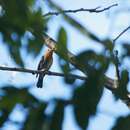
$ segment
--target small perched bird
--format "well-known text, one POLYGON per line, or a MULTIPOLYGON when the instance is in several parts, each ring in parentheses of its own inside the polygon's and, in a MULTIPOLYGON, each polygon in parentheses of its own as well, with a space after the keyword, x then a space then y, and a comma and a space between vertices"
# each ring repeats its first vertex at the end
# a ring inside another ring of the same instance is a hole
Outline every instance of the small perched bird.
MULTIPOLYGON (((45 54, 43 57, 42 55, 42 57, 38 65, 37 71, 38 70, 43 70, 48 71, 51 66, 53 62, 53 49, 48 49, 45 54)), ((38 78, 37 85, 35 85, 39 88, 42 88, 43 83, 43 79, 45 75, 44 73, 40 74, 37 74, 36 77, 39 76, 38 78)))

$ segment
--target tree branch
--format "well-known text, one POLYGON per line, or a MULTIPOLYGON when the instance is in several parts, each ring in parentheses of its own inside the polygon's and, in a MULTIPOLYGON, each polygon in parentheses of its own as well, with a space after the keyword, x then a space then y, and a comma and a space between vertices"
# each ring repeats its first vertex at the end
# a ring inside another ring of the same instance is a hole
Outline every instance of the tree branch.
MULTIPOLYGON (((105 86, 105 87, 111 91, 112 91, 112 93, 116 92, 117 87, 118 89, 118 84, 119 84, 117 79, 114 80, 110 78, 105 75, 104 76, 105 81, 106 79, 105 86)), ((67 62, 69 62, 74 66, 81 71, 87 76, 87 74, 88 70, 84 69, 83 67, 76 63, 78 63, 76 60, 76 59, 75 55, 68 51, 68 59, 64 59, 67 60, 69 61, 67 62)), ((57 49, 57 42, 51 38, 51 37, 44 33, 43 38, 44 42, 49 48, 54 49, 56 53, 59 53, 57 49)), ((130 107, 130 96, 128 95, 126 96, 129 97, 125 100, 121 100, 129 107, 130 107)), ((93 69, 95 68, 92 68, 90 65, 90 69, 93 69)))
POLYGON ((118 6, 118 4, 115 4, 111 5, 105 8, 101 9, 100 10, 101 7, 100 6, 92 9, 86 9, 82 8, 74 10, 65 10, 53 12, 49 12, 43 15, 43 17, 49 16, 52 15, 56 15, 56 16, 61 14, 70 13, 84 12, 97 13, 98 13, 108 10, 113 7, 116 6, 118 6))
MULTIPOLYGON (((74 67, 75 65, 75 68, 79 69, 81 71, 87 76, 88 70, 85 69, 85 67, 84 69, 82 65, 77 64, 78 62, 76 59, 75 55, 73 54, 69 51, 67 52, 68 54, 67 53, 68 57, 68 58, 64 60, 68 60, 68 62, 70 62, 74 67)), ((57 49, 57 42, 51 38, 51 37, 44 33, 43 38, 43 39, 45 43, 49 48, 54 49, 56 53, 59 53, 57 49)), ((113 90, 114 89, 118 87, 116 85, 117 81, 118 80, 114 80, 104 75, 104 77, 106 81, 105 86, 109 89, 113 90)), ((89 66, 90 70, 95 69, 90 66, 90 68, 89 66)))
POLYGON ((10 67, 0 66, 0 70, 7 71, 12 71, 23 72, 27 73, 38 74, 43 73, 50 76, 54 76, 67 77, 78 79, 82 80, 86 80, 87 78, 88 77, 82 76, 81 76, 73 74, 66 74, 66 75, 62 73, 48 71, 42 70, 38 71, 40 70, 35 70, 23 68, 10 67))
POLYGON ((130 26, 129 26, 121 32, 113 41, 114 44, 124 33, 130 29, 130 26))

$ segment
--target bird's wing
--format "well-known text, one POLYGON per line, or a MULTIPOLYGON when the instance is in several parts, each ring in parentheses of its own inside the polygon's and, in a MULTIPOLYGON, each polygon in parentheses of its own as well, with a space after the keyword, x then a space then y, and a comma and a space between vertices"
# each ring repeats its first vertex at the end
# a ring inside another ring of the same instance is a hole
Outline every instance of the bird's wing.
POLYGON ((44 60, 44 56, 42 56, 42 57, 38 65, 37 71, 38 70, 44 69, 43 68, 44 60))

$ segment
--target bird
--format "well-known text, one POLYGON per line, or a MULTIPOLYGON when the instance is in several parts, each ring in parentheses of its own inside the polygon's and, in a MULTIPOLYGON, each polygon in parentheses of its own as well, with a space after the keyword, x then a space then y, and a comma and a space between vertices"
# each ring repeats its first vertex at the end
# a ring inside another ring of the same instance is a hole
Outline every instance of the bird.
MULTIPOLYGON (((38 65, 38 66, 37 70, 41 70, 48 71, 50 68, 53 62, 53 49, 48 49, 42 57, 38 65)), ((38 74, 35 76, 39 78, 38 79, 37 84, 36 83, 37 88, 42 88, 43 84, 43 79, 45 75, 45 73, 40 73, 42 74, 38 74)))

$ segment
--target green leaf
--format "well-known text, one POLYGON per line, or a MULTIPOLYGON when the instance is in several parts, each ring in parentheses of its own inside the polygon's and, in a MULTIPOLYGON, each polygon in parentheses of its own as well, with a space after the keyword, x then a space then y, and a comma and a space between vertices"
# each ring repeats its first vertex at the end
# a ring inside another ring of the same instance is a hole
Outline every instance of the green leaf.
POLYGON ((126 56, 130 56, 130 45, 128 44, 123 44, 123 46, 125 50, 125 54, 126 56))
POLYGON ((113 130, 130 130, 130 115, 129 115, 125 117, 122 117, 118 118, 118 119, 112 129, 113 130))
POLYGON ((37 56, 40 52, 43 46, 43 43, 41 42, 37 39, 29 39, 29 41, 27 47, 27 52, 31 53, 35 56, 37 56))
POLYGON ((100 80, 95 76, 100 76, 95 74, 95 75, 89 77, 88 81, 86 82, 75 90, 73 98, 74 105, 74 109, 75 117, 79 126, 84 130, 88 125, 89 119, 91 116, 96 114, 96 112, 97 106, 99 102, 102 95, 103 87, 103 83, 100 83, 101 78, 100 80))
POLYGON ((11 113, 17 104, 21 104, 21 105, 29 110, 27 116, 23 125, 21 125, 25 128, 29 127, 33 129, 32 130, 37 128, 38 126, 42 128, 43 122, 45 117, 43 113, 47 105, 47 103, 42 102, 37 99, 34 97, 29 93, 27 88, 16 88, 13 86, 6 86, 2 88, 2 90, 3 94, 2 94, 0 102, 0 108, 2 115, 0 117, 0 126, 1 126, 8 121, 9 118, 8 118, 11 113))
POLYGON ((106 69, 107 70, 110 60, 106 57, 105 58, 104 54, 98 54, 92 50, 89 50, 82 52, 76 56, 77 61, 76 61, 79 67, 80 66, 82 68, 84 68, 87 72, 88 74, 97 70, 101 70, 102 73, 101 74, 105 73, 106 69))
POLYGON ((31 12, 29 8, 33 7, 32 6, 32 3, 35 1, 31 0, 32 1, 28 0, 27 1, 25 0, 18 0, 8 1, 2 0, 1 3, 2 6, 5 13, 4 14, 1 18, 3 25, 6 25, 2 27, 4 28, 3 29, 8 32, 8 31, 11 32, 13 31, 19 33, 17 34, 22 35, 25 31, 29 23, 28 14, 29 13, 31 12))
MULTIPOLYGON (((67 35, 65 29, 62 27, 61 27, 58 33, 58 37, 57 40, 58 38, 58 43, 57 47, 59 56, 60 56, 59 61, 60 66, 65 75, 69 74, 71 70, 68 60, 68 56, 67 45, 67 35), (66 61, 64 60, 62 59, 66 59, 66 61)), ((65 77, 65 82, 70 84, 74 83, 75 79, 70 78, 66 76, 65 77)))
POLYGON ((117 89, 116 89, 114 94, 116 98, 119 98, 123 100, 127 100, 128 98, 128 96, 127 96, 129 92, 128 93, 127 86, 127 85, 129 81, 129 74, 127 70, 123 70, 125 71, 122 71, 121 75, 121 79, 119 81, 119 85, 117 89))
POLYGON ((18 96, 18 92, 16 88, 12 87, 13 88, 9 87, 5 87, 7 88, 2 88, 2 89, 4 93, 2 97, 1 98, 0 105, 0 109, 2 114, 0 118, 0 126, 2 126, 7 120, 8 122, 9 116, 13 110, 16 104, 22 101, 23 99, 20 94, 21 94, 21 92, 18 96))
POLYGON ((34 130, 38 129, 42 130, 44 125, 44 122, 46 117, 44 113, 46 106, 45 104, 41 104, 39 105, 35 106, 37 107, 33 107, 29 108, 29 112, 28 113, 22 129, 23 130, 34 130))
POLYGON ((65 57, 66 60, 68 56, 67 55, 67 34, 64 28, 62 26, 59 30, 58 35, 58 39, 57 37, 58 41, 57 39, 58 43, 57 47, 60 57, 62 57, 60 58, 65 57))
POLYGON ((28 102, 32 102, 32 104, 37 102, 39 101, 35 98, 29 93, 27 88, 24 88, 20 89, 16 88, 13 86, 6 86, 3 88, 2 89, 4 92, 5 93, 3 97, 2 98, 1 102, 0 103, 0 107, 7 108, 7 109, 13 106, 17 103, 23 104, 24 107, 25 105, 25 107, 31 104, 28 102), (11 102, 9 101, 12 100, 11 102))
POLYGON ((87 70, 88 70, 87 73, 88 71, 87 77, 88 77, 85 83, 77 88, 74 93, 73 99, 74 105, 74 110, 76 119, 78 124, 82 129, 86 129, 87 125, 88 127, 89 118, 94 115, 96 114, 96 112, 97 106, 99 102, 102 95, 103 89, 104 84, 105 80, 103 77, 104 77, 104 72, 107 70, 108 66, 108 62, 103 55, 96 54, 94 51, 91 50, 80 53, 77 57, 78 63, 87 70), (90 65, 91 67, 92 69, 90 69, 90 65))
POLYGON ((65 105, 64 101, 60 100, 56 102, 58 103, 57 104, 55 109, 52 115, 52 118, 50 126, 50 130, 62 130, 62 125, 64 117, 64 109, 65 105))
POLYGON ((19 65, 23 67, 24 65, 24 64, 22 60, 20 52, 20 48, 17 46, 12 46, 14 45, 10 46, 9 50, 10 52, 10 54, 14 61, 19 65))
POLYGON ((2 127, 4 123, 8 120, 9 114, 11 113, 12 109, 8 109, 4 108, 5 109, 1 109, 0 113, 1 111, 0 122, 0 127, 2 127))
POLYGON ((38 10, 38 11, 31 13, 29 17, 30 27, 28 29, 34 34, 35 38, 39 39, 39 41, 40 39, 42 43, 43 39, 42 35, 44 30, 46 30, 46 22, 48 21, 43 18, 41 9, 38 10))
POLYGON ((42 46, 43 38, 42 36, 43 32, 46 28, 46 24, 48 19, 44 20, 43 15, 42 17, 42 12, 40 7, 36 9, 36 7, 34 10, 35 2, 34 0, 15 0, 11 1, 1 0, 0 3, 2 10, 3 13, 2 14, 0 18, 0 28, 2 36, 3 36, 4 42, 9 48, 9 52, 11 55, 13 59, 18 65, 22 66, 24 65, 22 59, 21 60, 20 50, 22 46, 21 41, 26 32, 27 31, 31 31, 31 33, 33 33, 35 40, 36 43, 34 44, 27 44, 30 46, 28 48, 29 52, 34 53, 34 55, 37 55, 39 52, 42 46), (12 35, 15 33, 19 40, 12 39, 12 35), (38 44, 40 45, 37 45, 38 44))

